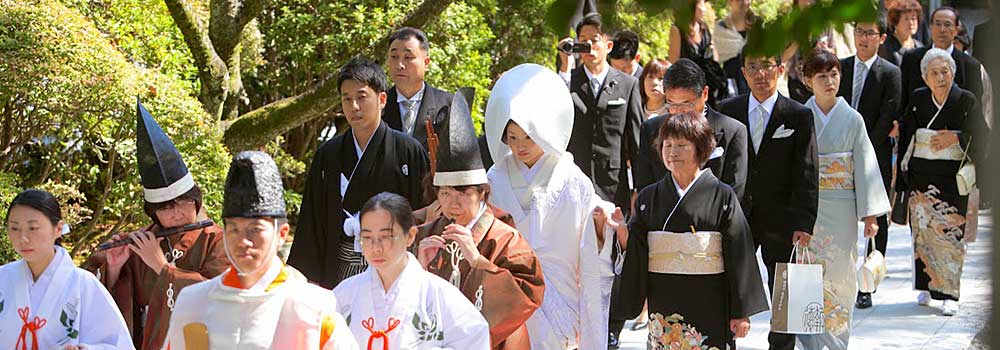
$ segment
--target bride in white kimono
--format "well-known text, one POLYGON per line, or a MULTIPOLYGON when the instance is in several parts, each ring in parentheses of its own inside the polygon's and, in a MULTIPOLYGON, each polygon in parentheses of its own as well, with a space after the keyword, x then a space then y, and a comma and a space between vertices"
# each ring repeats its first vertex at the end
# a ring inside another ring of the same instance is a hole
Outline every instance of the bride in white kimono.
POLYGON ((405 198, 392 193, 382 192, 366 202, 360 212, 360 240, 362 253, 369 266, 366 271, 342 281, 333 291, 337 299, 338 311, 346 317, 348 325, 359 345, 368 350, 409 350, 428 349, 486 350, 490 348, 489 325, 476 307, 454 286, 446 280, 425 270, 407 249, 414 243, 417 233, 411 208, 405 198))
POLYGON ((857 253, 857 223, 860 217, 864 222, 864 236, 869 239, 878 233, 877 217, 890 211, 890 207, 873 147, 869 139, 863 118, 843 97, 837 97, 840 79, 839 59, 831 53, 817 50, 806 59, 803 68, 805 82, 815 94, 805 105, 813 110, 819 159, 819 178, 818 215, 809 248, 824 269, 825 333, 817 335, 798 335, 799 339, 805 349, 847 349, 857 289, 856 269, 857 253))
POLYGON ((487 174, 492 190, 491 204, 511 214, 518 229, 527 240, 541 262, 546 289, 542 305, 526 323, 533 349, 558 349, 603 350, 607 348, 608 314, 601 309, 602 292, 598 251, 592 213, 597 203, 592 182, 576 166, 571 155, 565 151, 569 141, 574 116, 572 100, 562 79, 549 69, 535 64, 522 64, 504 73, 494 86, 486 110, 486 136, 491 155, 497 161, 487 174), (511 139, 511 129, 516 129, 519 140, 511 139))
POLYGON ((0 266, 0 308, 0 344, 17 349, 100 349, 117 350, 134 348, 123 318, 110 295, 93 274, 76 267, 66 250, 57 245, 57 239, 69 230, 62 220, 58 201, 46 191, 30 189, 19 194, 12 202, 6 216, 9 241, 22 259, 0 266))

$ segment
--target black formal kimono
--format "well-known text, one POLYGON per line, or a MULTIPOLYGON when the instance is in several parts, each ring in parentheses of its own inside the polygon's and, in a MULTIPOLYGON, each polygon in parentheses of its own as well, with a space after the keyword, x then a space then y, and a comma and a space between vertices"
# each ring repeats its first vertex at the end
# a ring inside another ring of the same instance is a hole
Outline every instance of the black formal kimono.
MULTIPOLYGON (((983 169, 981 161, 988 132, 978 101, 972 93, 953 85, 939 113, 928 87, 919 89, 912 94, 911 103, 903 116, 901 125, 898 169, 896 191, 909 191, 909 225, 914 238, 914 286, 916 290, 929 291, 932 298, 938 300, 958 300, 965 253, 965 220, 968 207, 968 196, 959 194, 956 177, 967 151, 969 158, 964 162, 972 162, 983 169), (933 151, 926 139, 919 133, 936 132, 941 130, 958 131, 959 143, 938 151, 933 151), (915 143, 910 151, 911 139, 915 143), (906 162, 908 149, 910 156, 906 162)), ((982 171, 979 176, 987 175, 982 171)))
MULTIPOLYGON (((425 150, 428 149, 425 121, 429 118, 432 122, 432 126, 437 134, 441 135, 443 126, 447 121, 449 107, 453 98, 453 94, 436 88, 425 83, 424 92, 417 113, 413 130, 410 136, 416 139, 423 146, 425 150)), ((402 131, 402 118, 403 114, 401 110, 400 105, 397 101, 398 93, 397 88, 394 86, 387 91, 387 101, 382 113, 382 120, 391 128, 398 131, 402 131)))
MULTIPOLYGON (((705 115, 713 129, 717 145, 709 160, 703 168, 711 169, 713 174, 723 182, 732 187, 738 196, 742 197, 747 175, 747 155, 748 139, 747 128, 740 122, 713 109, 709 106, 705 115)), ((652 117, 643 122, 640 133, 639 152, 633 164, 633 172, 635 188, 639 190, 663 178, 668 172, 663 163, 661 155, 656 151, 655 142, 664 119, 670 115, 652 117)))
POLYGON ((575 162, 583 172, 594 183, 596 192, 602 199, 612 202, 626 211, 630 208, 631 190, 628 177, 627 165, 635 156, 638 145, 639 130, 643 114, 640 92, 641 84, 633 77, 610 67, 601 89, 595 96, 584 67, 582 66, 571 71, 569 87, 575 108, 573 128, 567 149, 573 156, 575 162))
POLYGON ((355 251, 355 239, 345 234, 344 223, 350 215, 356 215, 367 200, 380 192, 392 192, 407 198, 413 207, 422 207, 427 204, 423 200, 421 181, 429 171, 429 160, 426 152, 416 140, 390 128, 382 122, 372 136, 362 155, 359 163, 352 129, 333 138, 321 146, 314 157, 309 173, 293 243, 287 262, 303 273, 309 280, 327 288, 334 288, 340 281, 363 271, 367 265, 360 253, 355 251), (345 194, 341 196, 342 176, 348 180, 345 194))
MULTIPOLYGON (((911 50, 905 53, 900 64, 902 83, 902 97, 900 106, 905 107, 909 106, 911 94, 920 88, 926 87, 920 67, 920 62, 926 53, 933 47, 933 43, 927 46, 911 50)), ((954 81, 960 88, 970 91, 979 99, 983 97, 982 66, 977 59, 957 49, 953 48, 951 55, 956 65, 956 69, 954 73, 954 81)), ((906 113, 905 109, 900 115, 906 113)))
POLYGON ((721 182, 708 171, 704 170, 681 197, 672 178, 668 176, 641 191, 635 203, 636 211, 628 223, 629 236, 621 274, 622 283, 631 287, 622 289, 621 295, 612 311, 619 318, 633 318, 641 312, 644 300, 648 300, 649 324, 649 349, 675 348, 668 345, 676 342, 684 349, 726 349, 727 344, 735 350, 735 342, 729 327, 729 320, 748 317, 769 309, 755 256, 755 249, 749 225, 745 219, 737 196, 729 186, 721 182), (710 237, 707 251, 701 251, 666 238, 662 231, 691 236, 695 230, 699 236, 710 237))

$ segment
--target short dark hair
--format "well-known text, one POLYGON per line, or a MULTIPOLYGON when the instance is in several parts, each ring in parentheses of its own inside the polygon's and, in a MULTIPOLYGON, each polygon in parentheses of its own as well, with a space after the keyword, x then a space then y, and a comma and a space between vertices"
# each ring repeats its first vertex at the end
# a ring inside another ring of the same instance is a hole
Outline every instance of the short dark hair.
POLYGON ((387 91, 389 87, 386 75, 382 67, 367 59, 360 57, 356 57, 347 62, 340 70, 340 74, 337 81, 338 89, 342 86, 343 82, 347 80, 354 80, 362 83, 372 88, 377 93, 381 93, 387 91))
POLYGON ((62 219, 61 207, 57 199, 50 193, 46 191, 37 189, 27 189, 18 194, 10 203, 7 209, 7 213, 5 217, 6 222, 9 218, 11 209, 19 205, 29 207, 42 213, 53 225, 57 225, 62 219))
POLYGON ((575 29, 576 31, 576 36, 579 37, 581 31, 584 26, 593 26, 597 29, 598 33, 603 35, 605 33, 603 31, 602 18, 600 14, 596 12, 592 12, 584 16, 580 22, 577 25, 575 29))
POLYGON ((649 98, 646 94, 644 85, 645 79, 649 76, 653 76, 665 74, 666 70, 670 67, 670 63, 663 59, 651 59, 645 65, 639 78, 641 101, 644 107, 649 98))
POLYGON ((634 32, 629 30, 622 30, 615 34, 613 40, 614 45, 608 57, 612 59, 634 59, 638 51, 640 43, 638 35, 634 32))
POLYGON ((693 92, 698 95, 702 93, 706 84, 706 78, 704 73, 697 63, 687 58, 681 58, 666 70, 666 74, 664 78, 664 92, 673 89, 686 89, 693 92))
POLYGON ((426 35, 422 30, 410 27, 402 27, 397 29, 389 36, 388 43, 390 45, 397 40, 408 40, 414 37, 418 42, 420 48, 426 53, 429 49, 429 41, 426 35))
POLYGON ((840 62, 836 55, 827 50, 815 49, 803 60, 802 72, 804 77, 810 78, 816 74, 829 71, 835 69, 841 70, 840 62))
POLYGON ((703 166, 708 160, 716 145, 714 133, 710 125, 706 119, 692 112, 681 113, 668 115, 663 117, 665 119, 661 125, 654 146, 660 156, 662 156, 662 147, 663 141, 669 138, 678 138, 685 139, 691 142, 695 145, 695 157, 699 164, 703 166))
POLYGON ((192 188, 183 194, 169 201, 158 203, 152 203, 144 200, 143 210, 146 215, 152 219, 153 223, 159 226, 162 226, 157 217, 156 212, 166 207, 179 199, 189 199, 195 201, 195 208, 196 212, 200 212, 203 204, 202 192, 199 186, 195 185, 192 188))
POLYGON ((366 201, 358 216, 359 220, 365 215, 379 209, 387 211, 392 219, 393 224, 398 223, 402 228, 405 235, 411 228, 415 226, 415 220, 412 208, 407 199, 397 194, 389 192, 382 192, 366 201))
POLYGON ((856 28, 858 24, 868 24, 870 23, 875 25, 880 34, 887 34, 889 29, 885 15, 881 13, 878 13, 874 21, 856 21, 853 23, 856 28))
POLYGON ((930 16, 928 17, 932 22, 934 17, 938 12, 939 12, 947 10, 947 11, 951 11, 954 15, 956 24, 957 25, 959 21, 959 11, 955 8, 948 6, 943 6, 938 8, 931 12, 930 16))
POLYGON ((922 20, 923 8, 917 0, 897 0, 888 10, 888 21, 890 25, 894 27, 897 26, 902 16, 906 14, 912 13, 916 15, 919 24, 922 20))
POLYGON ((764 59, 768 59, 773 58, 778 66, 782 63, 781 53, 773 56, 769 56, 756 54, 750 54, 750 50, 749 45, 744 45, 739 55, 740 59, 740 65, 743 66, 745 65, 747 60, 753 58, 764 59))
POLYGON ((482 184, 469 185, 457 186, 435 186, 435 189, 438 191, 446 187, 449 187, 459 192, 464 192, 470 189, 475 189, 480 195, 482 201, 488 201, 491 194, 491 186, 487 183, 482 184))

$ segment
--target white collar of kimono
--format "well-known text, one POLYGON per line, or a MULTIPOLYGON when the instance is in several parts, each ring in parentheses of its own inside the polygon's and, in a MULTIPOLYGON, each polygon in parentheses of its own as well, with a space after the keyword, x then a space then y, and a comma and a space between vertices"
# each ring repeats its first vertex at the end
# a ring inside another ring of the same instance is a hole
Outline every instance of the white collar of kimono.
POLYGON ((541 170, 545 166, 543 166, 549 155, 543 152, 543 155, 537 160, 533 166, 529 167, 525 164, 519 160, 515 162, 523 175, 526 182, 531 183, 534 178, 541 170))
POLYGON ((27 263, 27 261, 24 261, 24 270, 26 273, 27 279, 30 287, 40 284, 45 284, 53 277, 56 271, 62 264, 68 254, 65 249, 59 246, 54 246, 55 253, 52 259, 43 271, 38 280, 34 280, 33 276, 27 263))
POLYGON ((516 122, 545 153, 559 157, 564 154, 572 132, 574 117, 573 101, 565 82, 561 77, 548 68, 535 64, 521 64, 502 74, 495 84, 490 96, 485 113, 485 132, 488 146, 493 159, 500 160, 511 154, 510 148, 502 142, 503 133, 509 120, 516 122))
POLYGON ((687 187, 688 188, 681 188, 679 184, 671 177, 675 188, 678 194, 679 198, 678 202, 680 201, 697 181, 706 171, 706 169, 701 169, 696 172, 695 177, 687 187))
POLYGON ((423 268, 415 257, 410 252, 406 252, 407 263, 405 267, 393 282, 388 289, 384 289, 379 274, 378 270, 370 266, 368 270, 371 270, 370 281, 372 290, 382 291, 387 294, 393 294, 394 291, 398 291, 401 286, 405 286, 411 278, 418 276, 425 270, 423 268))
POLYGON ((477 211, 477 213, 469 223, 464 225, 465 227, 471 231, 472 229, 475 225, 480 219, 487 209, 486 202, 481 200, 479 208, 477 211))
POLYGON ((816 97, 812 95, 806 103, 806 106, 810 108, 822 124, 823 125, 817 125, 816 136, 820 136, 835 114, 839 113, 838 110, 844 105, 849 106, 844 98, 840 96, 837 97, 834 105, 828 113, 823 113, 816 102, 816 97))
POLYGON ((764 109, 767 111, 768 117, 772 114, 778 97, 778 93, 777 91, 762 102, 757 100, 755 96, 752 94, 749 95, 748 113, 752 113, 756 109, 758 105, 763 105, 764 109))
POLYGON ((253 285, 245 290, 255 292, 264 292, 279 275, 284 265, 282 261, 275 255, 273 259, 264 275, 253 285))
POLYGON ((48 315, 51 308, 56 307, 56 303, 50 302, 43 302, 53 298, 55 292, 60 292, 65 288, 64 283, 69 282, 66 273, 75 267, 67 251, 63 248, 58 246, 54 246, 55 251, 55 255, 43 272, 37 281, 34 280, 26 260, 21 259, 16 262, 22 265, 22 275, 24 287, 17 289, 23 292, 27 292, 29 295, 18 296, 17 299, 36 305, 40 305, 38 310, 33 310, 29 313, 33 315, 48 315), (44 294, 40 289, 36 294, 35 287, 44 287, 44 294))

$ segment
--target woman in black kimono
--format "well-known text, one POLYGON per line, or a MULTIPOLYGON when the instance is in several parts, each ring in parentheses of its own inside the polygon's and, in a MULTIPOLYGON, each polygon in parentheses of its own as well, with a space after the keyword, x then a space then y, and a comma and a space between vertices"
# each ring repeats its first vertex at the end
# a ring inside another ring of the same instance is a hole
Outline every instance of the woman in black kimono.
MULTIPOLYGON (((768 309, 750 231, 735 193, 729 186, 721 182, 708 170, 701 169, 714 148, 714 134, 706 120, 687 113, 673 115, 662 124, 655 148, 661 150, 660 154, 670 172, 666 177, 642 190, 635 203, 636 213, 627 225, 629 235, 621 276, 624 287, 613 313, 624 320, 635 317, 642 310, 642 301, 648 298, 649 324, 648 349, 716 349, 735 348, 735 338, 746 336, 750 328, 749 317, 768 309)), ((626 230, 625 225, 618 225, 618 230, 626 230)))

